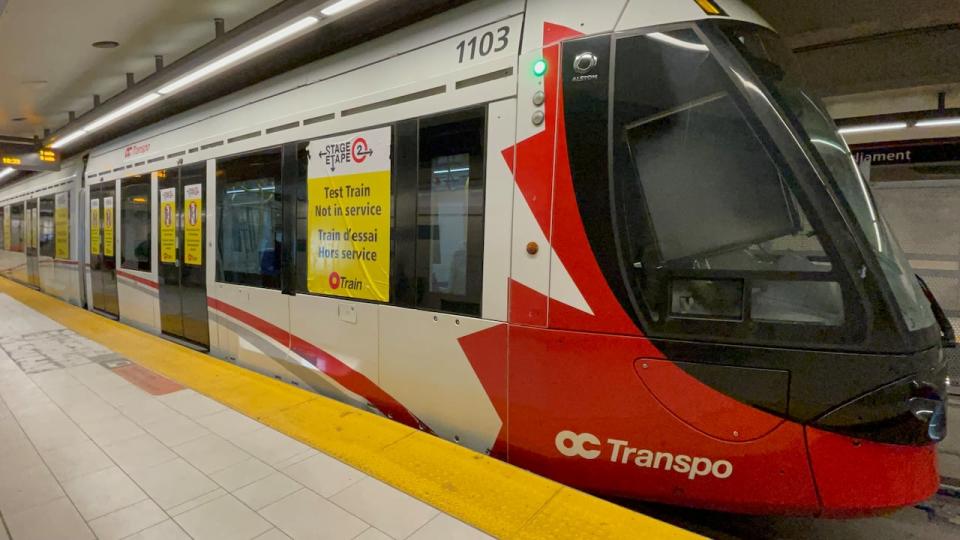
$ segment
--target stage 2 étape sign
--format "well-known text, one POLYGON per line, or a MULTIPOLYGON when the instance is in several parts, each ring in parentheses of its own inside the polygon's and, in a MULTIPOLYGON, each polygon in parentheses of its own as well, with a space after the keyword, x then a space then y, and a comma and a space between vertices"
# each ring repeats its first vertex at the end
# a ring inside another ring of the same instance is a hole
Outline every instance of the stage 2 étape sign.
POLYGON ((319 294, 387 302, 390 298, 391 128, 385 127, 313 141, 309 144, 307 244, 308 256, 308 291, 319 294))

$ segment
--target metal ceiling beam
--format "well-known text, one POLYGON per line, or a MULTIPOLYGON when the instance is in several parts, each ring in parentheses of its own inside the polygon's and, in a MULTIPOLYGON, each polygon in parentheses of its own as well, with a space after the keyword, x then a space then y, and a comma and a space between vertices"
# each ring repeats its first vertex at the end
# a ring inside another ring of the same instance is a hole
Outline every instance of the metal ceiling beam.
MULTIPOLYGON (((325 18, 311 31, 259 56, 254 57, 207 80, 196 83, 188 90, 167 96, 162 101, 96 131, 64 149, 63 156, 67 158, 134 130, 216 99, 262 81, 373 39, 431 16, 466 3, 471 0, 369 0, 359 9, 325 18)), ((228 32, 221 38, 213 41, 140 81, 132 88, 106 101, 102 105, 60 128, 58 134, 68 134, 134 101, 183 76, 197 68, 307 14, 316 12, 318 8, 329 4, 331 0, 286 0, 228 32)))
MULTIPOLYGON (((101 102, 98 96, 94 96, 95 104, 93 109, 58 129, 56 134, 60 135, 72 132, 128 104, 189 73, 195 69, 238 48, 275 29, 317 10, 329 0, 286 0, 267 10, 220 37, 197 49, 175 62, 152 74, 113 97, 101 102)), ((85 142, 80 142, 77 147, 86 145, 96 137, 88 137, 85 142)), ((379 0, 368 0, 368 4, 374 4, 379 0)), ((324 21, 316 28, 321 30, 324 21)), ((76 153, 76 149, 72 147, 71 152, 76 153)), ((333 21, 340 17, 332 17, 333 21)))
POLYGON ((923 34, 933 34, 946 32, 960 30, 960 24, 956 23, 947 23, 915 28, 910 28, 901 30, 885 32, 807 45, 794 48, 793 51, 798 54, 823 49, 854 45, 874 41, 907 37, 923 34))

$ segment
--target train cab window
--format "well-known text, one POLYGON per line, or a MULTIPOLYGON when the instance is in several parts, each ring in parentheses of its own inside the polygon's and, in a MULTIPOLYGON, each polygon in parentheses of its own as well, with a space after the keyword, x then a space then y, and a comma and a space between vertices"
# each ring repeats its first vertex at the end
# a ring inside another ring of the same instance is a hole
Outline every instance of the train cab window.
POLYGON ((148 272, 152 270, 151 261, 152 233, 151 218, 151 176, 147 174, 121 180, 121 268, 148 272))
POLYGON ((834 327, 844 324, 843 296, 833 256, 828 252, 787 166, 772 147, 761 139, 753 121, 742 111, 728 76, 693 29, 620 38, 617 43, 614 123, 616 212, 620 222, 620 248, 630 284, 653 323, 686 333, 703 329, 683 322, 689 319, 834 327))
POLYGON ((485 111, 481 108, 421 120, 419 127, 419 166, 416 227, 417 305, 422 308, 468 315, 480 315, 482 287, 483 235, 484 223, 484 157, 485 111))
POLYGON ((279 289, 281 284, 282 205, 280 192, 282 159, 280 148, 217 160, 217 281, 264 288, 279 289))
POLYGON ((9 208, 11 216, 10 219, 10 227, 11 234, 10 247, 11 251, 20 252, 24 252, 24 247, 23 243, 24 237, 24 208, 23 203, 13 203, 9 208))
POLYGON ((55 258, 55 224, 54 220, 55 206, 55 201, 53 196, 47 196, 39 198, 39 255, 43 257, 55 258))

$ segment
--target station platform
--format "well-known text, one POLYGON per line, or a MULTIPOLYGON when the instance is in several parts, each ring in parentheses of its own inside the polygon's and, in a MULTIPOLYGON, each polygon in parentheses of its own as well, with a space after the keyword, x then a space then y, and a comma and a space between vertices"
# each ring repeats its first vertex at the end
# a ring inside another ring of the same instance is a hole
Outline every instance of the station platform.
POLYGON ((0 278, 0 479, 0 539, 259 539, 308 538, 355 539, 608 538, 692 538, 696 535, 375 415, 274 380, 69 305, 12 282, 0 278))

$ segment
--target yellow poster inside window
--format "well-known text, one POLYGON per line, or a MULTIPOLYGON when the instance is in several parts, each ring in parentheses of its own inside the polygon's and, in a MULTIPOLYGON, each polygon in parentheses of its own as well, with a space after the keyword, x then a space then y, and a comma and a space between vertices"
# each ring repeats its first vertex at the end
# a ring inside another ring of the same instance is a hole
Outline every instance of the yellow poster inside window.
POLYGON ((110 257, 114 257, 114 247, 115 243, 114 238, 114 201, 113 197, 104 197, 104 204, 103 226, 104 236, 104 255, 110 257))
POLYGON ((100 199, 92 199, 90 202, 90 255, 100 255, 100 224, 101 220, 100 209, 100 199))
POLYGON ((202 193, 202 184, 184 185, 184 264, 188 265, 199 266, 203 264, 202 217, 203 208, 202 193))
POLYGON ((3 249, 10 250, 12 241, 12 232, 10 206, 4 206, 3 225, 3 243, 4 241, 3 249))
POLYGON ((55 201, 55 258, 60 259, 69 259, 70 255, 69 236, 70 233, 69 228, 69 192, 65 192, 56 194, 55 201))
POLYGON ((160 190, 160 259, 162 263, 175 263, 177 259, 176 218, 176 188, 168 188, 160 190))
POLYGON ((308 173, 308 289, 311 293, 387 302, 390 298, 391 128, 387 127, 311 142, 309 148, 311 155, 308 173))

